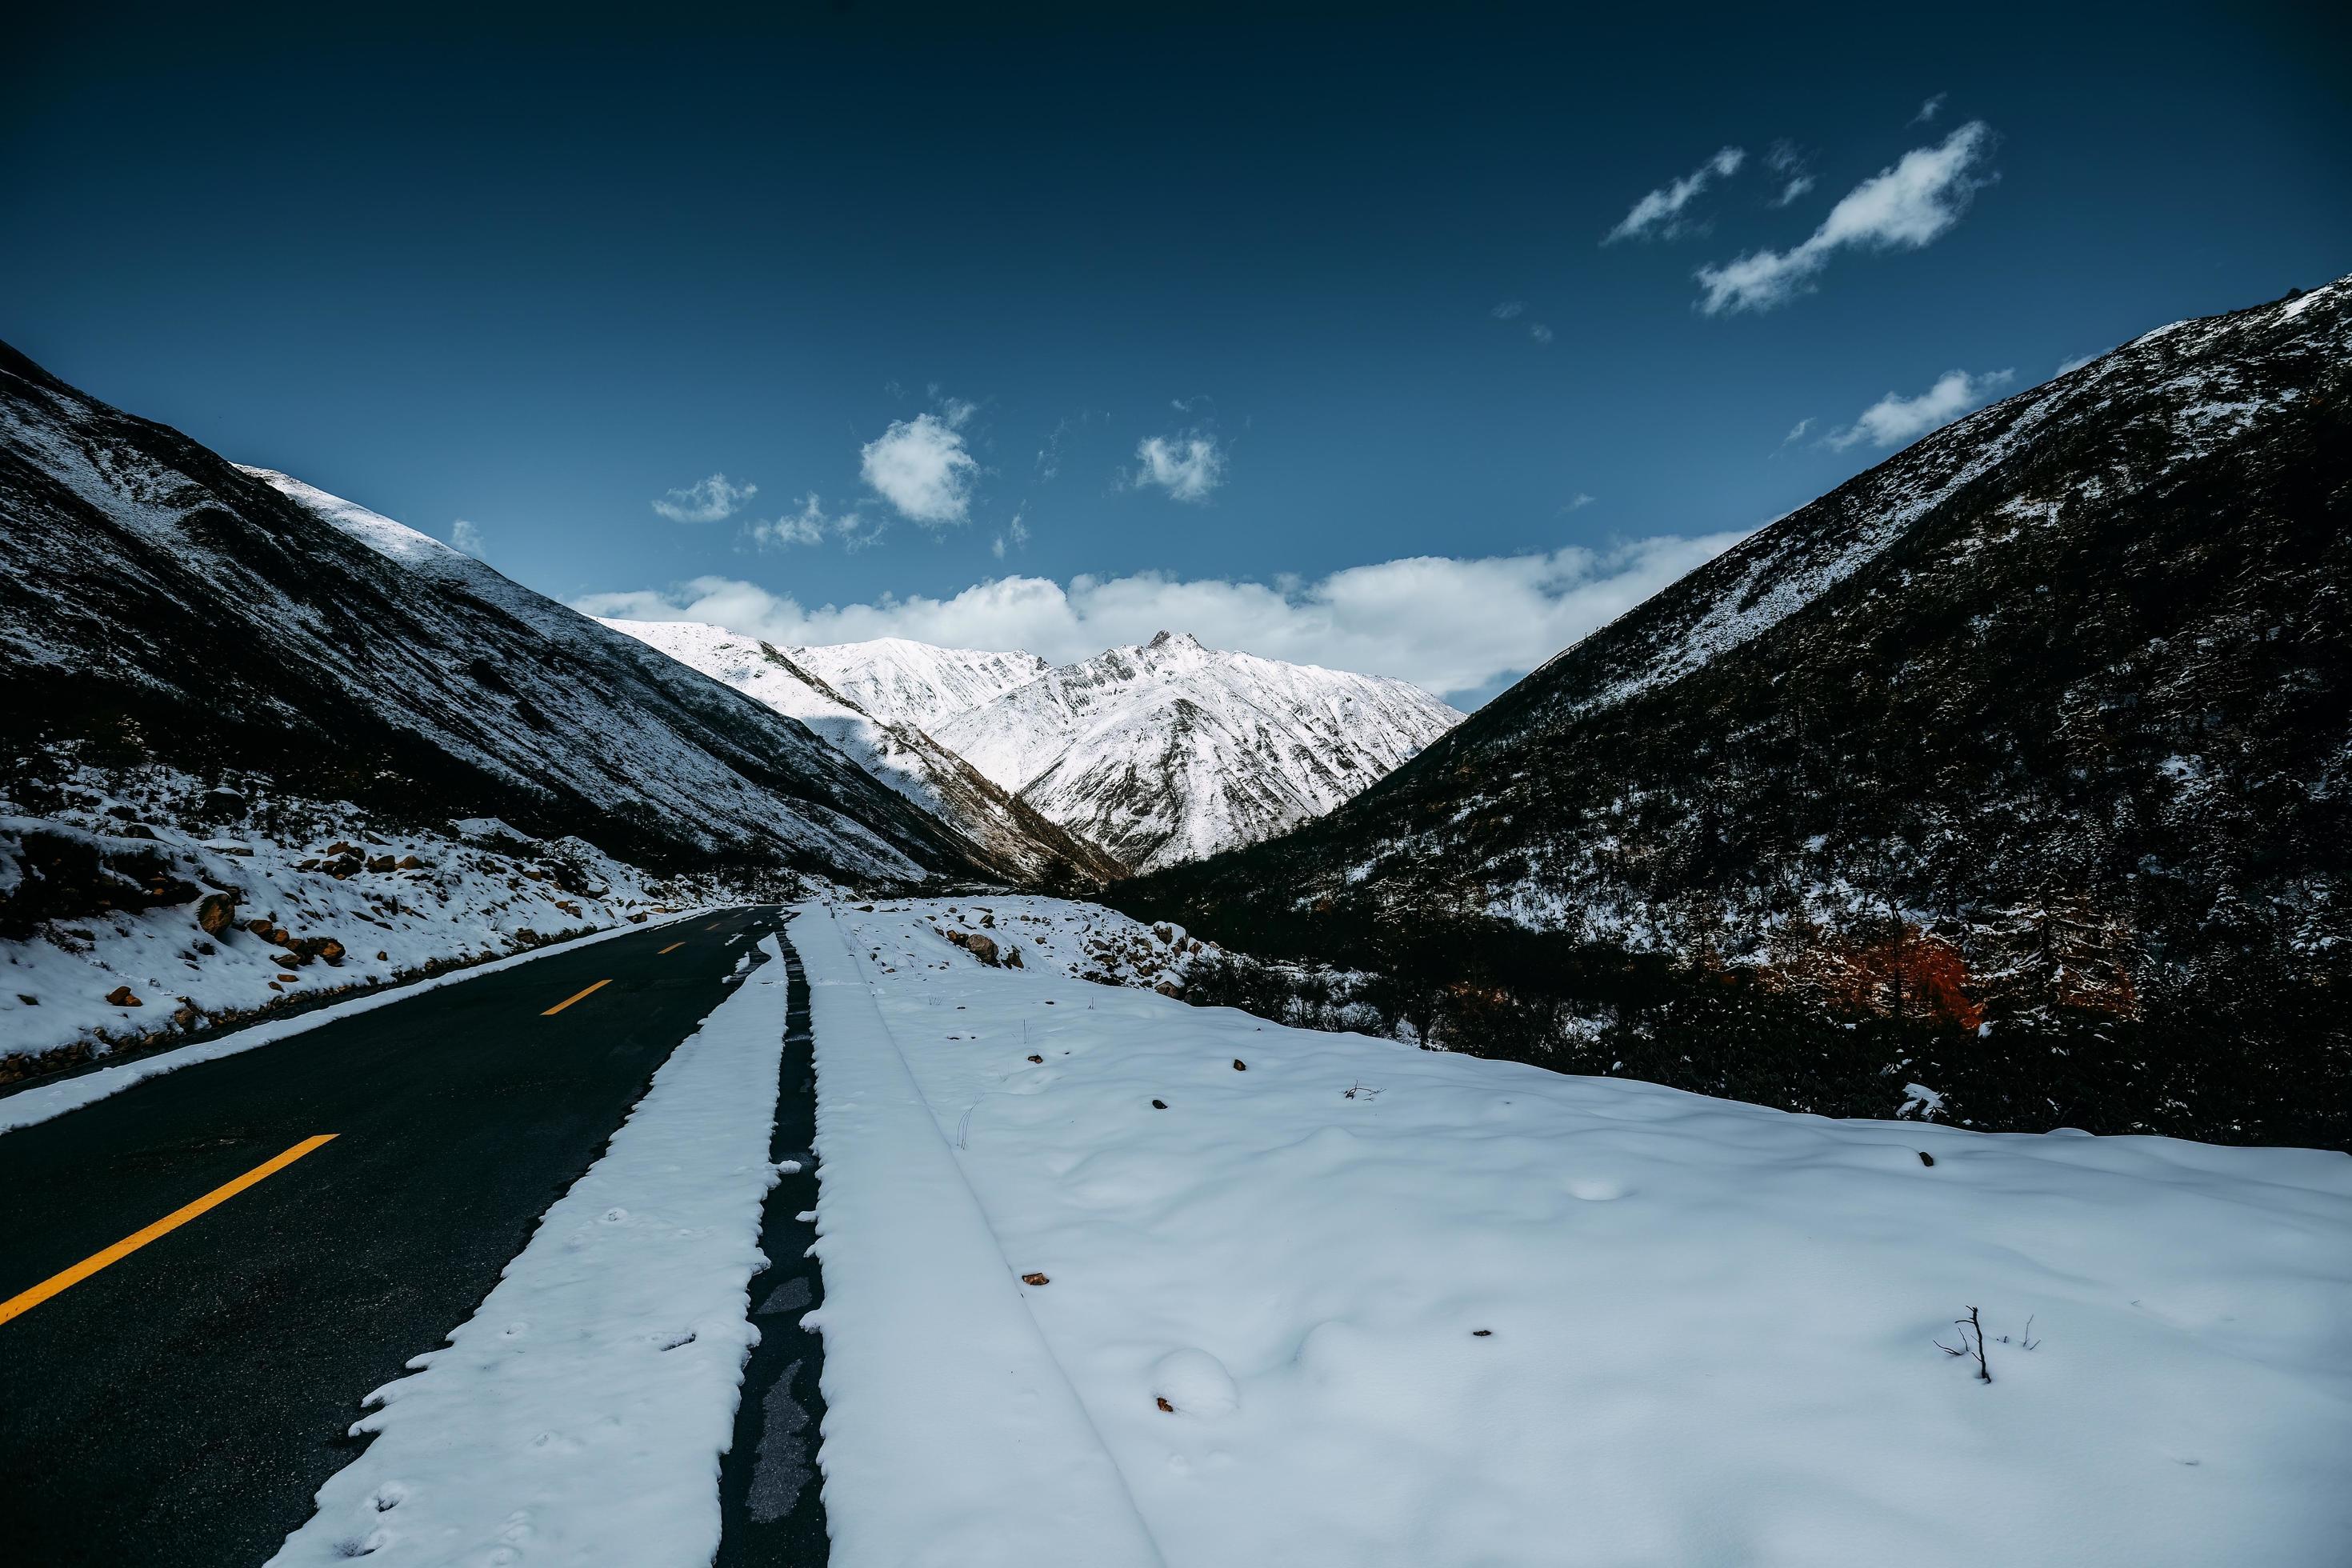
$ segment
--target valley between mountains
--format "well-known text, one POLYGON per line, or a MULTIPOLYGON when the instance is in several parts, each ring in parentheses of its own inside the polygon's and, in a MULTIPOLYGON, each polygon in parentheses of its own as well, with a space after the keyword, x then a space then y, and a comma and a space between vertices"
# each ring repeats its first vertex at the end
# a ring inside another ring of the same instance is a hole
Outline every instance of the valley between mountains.
POLYGON ((2352 1257, 2352 279, 2168 327, 1953 422, 1728 549, 1465 714, 1406 681, 1208 647, 1180 626, 1071 662, 894 639, 797 647, 699 622, 595 619, 410 526, 100 402, 0 347, 0 1326, 13 1374, 4 1535, 47 1561, 957 1564, 2090 1563, 2334 1563, 2351 1528, 2344 1333, 2352 1257), (27 1507, 27 1475, 71 1506, 27 1507))

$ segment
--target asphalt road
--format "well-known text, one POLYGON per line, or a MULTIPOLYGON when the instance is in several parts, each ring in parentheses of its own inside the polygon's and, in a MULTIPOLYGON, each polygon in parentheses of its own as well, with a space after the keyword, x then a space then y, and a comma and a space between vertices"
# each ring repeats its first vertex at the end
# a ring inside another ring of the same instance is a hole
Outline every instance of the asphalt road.
MULTIPOLYGON (((162 1077, 49 1122, 0 1135, 0 1301, 15 1297, 323 1133, 332 1138, 0 1326, 0 1554, 15 1564, 259 1564, 310 1511, 314 1490, 356 1451, 345 1434, 362 1399, 469 1316, 543 1213, 594 1160, 665 1058, 727 994, 726 977, 746 948, 780 925, 775 910, 750 910, 635 932, 439 989, 240 1055, 162 1077)), ((797 1060, 784 1071, 788 1101, 807 1079, 803 988, 797 1060)))

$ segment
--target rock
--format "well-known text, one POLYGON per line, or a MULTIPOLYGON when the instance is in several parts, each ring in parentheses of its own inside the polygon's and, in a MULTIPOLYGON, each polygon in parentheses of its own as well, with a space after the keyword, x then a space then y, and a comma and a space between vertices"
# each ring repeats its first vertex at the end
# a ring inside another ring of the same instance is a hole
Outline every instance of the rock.
POLYGON ((1042 1287, 1050 1283, 1049 1277, 1042 1272, 1024 1273, 1021 1278, 1024 1283, 1033 1287, 1042 1287))
POLYGON ((648 918, 646 912, 636 912, 627 916, 627 922, 633 924, 641 924, 648 918))
POLYGON ((224 891, 208 894, 197 905, 196 922, 207 935, 221 935, 236 924, 236 900, 235 894, 224 891))
POLYGON ((1174 1413, 1174 1407, 1166 1396, 1155 1396, 1155 1404, 1158 1409, 1164 1413, 1174 1413))
POLYGON ((983 911, 981 916, 979 923, 984 928, 994 929, 995 923, 992 913, 983 911))
POLYGON ((1181 997, 1181 988, 1171 982, 1163 980, 1151 988, 1158 994, 1171 998, 1181 997))
POLYGON ((1025 968, 1020 948, 1009 947, 1004 954, 1003 966, 1011 968, 1025 968))
POLYGON ((396 868, 405 870, 424 869, 429 868, 415 854, 410 853, 400 858, 396 863, 396 868))
POLYGON ((365 862, 365 868, 371 873, 383 873, 394 870, 398 865, 394 857, 387 854, 368 858, 365 862))
POLYGON ((1234 1070, 1239 1071, 1247 1071, 1246 1064, 1239 1058, 1234 1058, 1232 1064, 1234 1070))
POLYGON ((1042 1064, 1044 1059, 1041 1055, 1032 1054, 1025 1058, 1033 1064, 1042 1064))
POLYGON ((152 828, 135 822, 129 822, 116 831, 116 837, 150 841, 155 841, 157 837, 152 828))
POLYGON ((272 930, 272 923, 268 918, 257 917, 245 922, 245 929, 252 933, 268 939, 272 930))
POLYGON ((1155 1098, 1150 1103, 1154 1110, 1165 1110, 1169 1108, 1165 1101, 1155 1098))
POLYGON ((143 1007, 143 1003, 127 984, 119 986, 108 994, 105 1000, 109 1005, 120 1008, 143 1007))
POLYGON ((976 932, 950 931, 942 933, 949 942, 965 949, 984 964, 994 967, 1003 966, 996 944, 992 939, 976 932))
POLYGON ((215 788, 207 792, 201 801, 201 808, 207 816, 215 819, 228 819, 242 816, 247 807, 244 795, 231 790, 215 788))
POLYGON ((388 952, 383 950, 379 950, 375 956, 377 961, 382 962, 388 962, 388 952))
POLYGON ((345 841, 338 840, 327 847, 322 853, 323 857, 329 858, 354 856, 361 854, 359 847, 345 841))
POLYGON ((1932 1155, 1924 1151, 1918 1151, 1918 1157, 1924 1167, 1933 1167, 1936 1163, 1932 1155))

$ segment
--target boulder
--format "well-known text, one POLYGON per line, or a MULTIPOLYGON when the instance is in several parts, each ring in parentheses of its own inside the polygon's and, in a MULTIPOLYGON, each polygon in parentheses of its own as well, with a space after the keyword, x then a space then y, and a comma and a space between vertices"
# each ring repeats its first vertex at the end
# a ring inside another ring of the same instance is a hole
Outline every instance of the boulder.
POLYGON ((196 914, 197 924, 208 935, 221 935, 236 923, 236 898, 233 892, 222 891, 207 895, 198 904, 196 914))
POLYGON ((105 1000, 109 1005, 120 1008, 143 1007, 143 1003, 127 984, 119 986, 108 994, 105 1000))

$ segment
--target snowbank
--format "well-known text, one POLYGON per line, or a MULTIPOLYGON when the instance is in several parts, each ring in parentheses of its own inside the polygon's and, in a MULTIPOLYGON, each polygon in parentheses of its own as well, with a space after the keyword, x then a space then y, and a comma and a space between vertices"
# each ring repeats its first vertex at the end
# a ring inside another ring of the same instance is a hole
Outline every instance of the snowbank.
MULTIPOLYGON (((1022 1539, 1026 1563, 1108 1561, 1092 1543, 1055 1531, 1060 1479, 1004 1474, 1038 1415, 1003 1392, 1032 1389, 1039 1334, 1170 1564, 2336 1564, 2352 1532, 2352 1161, 2336 1153, 2068 1134, 1990 1136, 1920 1123, 1840 1121, 1277 1025, 1070 978, 1054 966, 989 969, 935 932, 941 902, 836 910, 846 950, 833 956, 817 916, 794 928, 821 988, 815 1023, 826 1131, 827 1500, 836 1521, 875 1531, 853 1563, 905 1560, 926 1539, 1022 1539), (1990 1385, 1935 1346, 1974 1305, 1990 1330, 1990 1385), (1002 1281, 1034 1270, 1023 1331, 1003 1321, 1002 1281)), ((1044 900, 990 900, 999 928, 1044 900)))
POLYGON ((157 765, 114 773, 58 763, 59 785, 39 788, 37 802, 0 796, 0 921, 14 939, 0 938, 0 1081, 104 1057, 117 1048, 238 1022, 291 998, 359 991, 532 949, 550 938, 614 927, 681 906, 740 900, 719 884, 657 880, 575 838, 536 839, 492 818, 463 819, 440 831, 387 826, 352 806, 279 795, 248 780, 244 792, 209 790, 196 778, 157 765), (40 866, 63 848, 83 858, 83 867, 40 866), (205 900, 218 894, 229 902, 207 931, 205 900))
POLYGON ((760 1266, 761 1204, 778 1174, 769 1159, 786 1015, 786 973, 772 936, 759 944, 769 959, 671 1055, 603 1156, 551 1208, 472 1319, 451 1332, 448 1345, 410 1362, 419 1371, 369 1395, 373 1410, 352 1429, 376 1436, 363 1454, 320 1488, 318 1512, 271 1561, 287 1568, 364 1557, 389 1563, 558 1562, 628 1568, 705 1568, 719 1544, 719 1459, 730 1442, 743 1363, 758 1336, 748 1319, 747 1282, 760 1266))
POLYGON ((825 906, 807 905, 791 929, 809 980, 818 1080, 819 1241, 826 1302, 814 1320, 825 1336, 821 1462, 834 1568, 934 1564, 957 1568, 1114 1568, 1160 1562, 1112 1460, 1024 1300, 1024 1287, 999 1245, 949 1145, 953 1128, 934 1119, 867 988, 867 978, 825 906))

